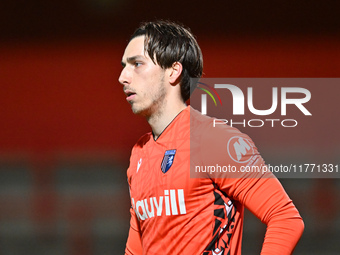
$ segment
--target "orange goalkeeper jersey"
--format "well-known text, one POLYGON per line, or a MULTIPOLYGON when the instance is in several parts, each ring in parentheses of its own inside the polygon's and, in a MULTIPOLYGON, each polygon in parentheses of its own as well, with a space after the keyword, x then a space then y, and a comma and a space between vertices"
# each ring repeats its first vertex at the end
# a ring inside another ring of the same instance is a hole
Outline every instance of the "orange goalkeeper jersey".
POLYGON ((260 178, 255 174, 243 172, 238 175, 229 175, 226 166, 231 166, 238 170, 248 166, 263 166, 264 162, 250 138, 236 129, 225 125, 217 125, 213 127, 211 118, 204 116, 189 106, 175 118, 155 141, 151 133, 144 135, 133 148, 127 173, 131 199, 131 214, 130 229, 125 254, 140 254, 149 255, 170 254, 237 255, 241 253, 244 206, 248 209, 267 225, 267 229, 261 254, 291 254, 303 231, 303 223, 297 210, 287 195, 279 182, 270 172, 260 178), (200 178, 194 178, 193 171, 202 171, 204 176, 200 178), (214 175, 211 170, 223 169, 227 170, 221 174, 214 175), (193 132, 193 126, 200 127, 193 132), (206 171, 209 165, 210 172, 206 171))

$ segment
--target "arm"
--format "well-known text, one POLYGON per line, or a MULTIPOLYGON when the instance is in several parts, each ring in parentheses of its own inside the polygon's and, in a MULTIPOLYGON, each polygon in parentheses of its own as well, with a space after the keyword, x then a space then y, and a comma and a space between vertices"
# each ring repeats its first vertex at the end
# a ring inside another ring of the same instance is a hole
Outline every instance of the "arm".
POLYGON ((130 208, 131 217, 130 222, 130 226, 129 233, 126 245, 125 254, 126 255, 141 255, 143 254, 141 240, 138 223, 138 220, 133 209, 134 208, 130 208))
MULTIPOLYGON (((296 245, 302 234, 304 227, 302 219, 293 203, 286 193, 282 186, 275 176, 270 172, 263 173, 259 172, 238 172, 234 173, 221 173, 213 176, 213 180, 218 186, 221 191, 225 192, 230 199, 237 200, 247 208, 264 223, 267 225, 267 229, 261 253, 262 255, 269 254, 278 254, 283 255, 292 253, 296 245)), ((201 156, 208 165, 213 165, 217 163, 227 166, 231 165, 235 167, 239 170, 246 166, 255 166, 255 169, 260 169, 265 163, 253 142, 249 137, 234 130, 227 132, 222 132, 215 128, 214 132, 209 132, 202 144, 207 148, 211 144, 212 147, 208 149, 201 156), (236 153, 238 149, 238 158, 236 153)))
POLYGON ((277 179, 273 176, 264 178, 250 178, 234 180, 236 183, 230 187, 230 192, 235 195, 237 199, 267 226, 265 237, 261 253, 262 255, 277 254, 283 255, 292 253, 303 232, 304 226, 301 216, 277 179))

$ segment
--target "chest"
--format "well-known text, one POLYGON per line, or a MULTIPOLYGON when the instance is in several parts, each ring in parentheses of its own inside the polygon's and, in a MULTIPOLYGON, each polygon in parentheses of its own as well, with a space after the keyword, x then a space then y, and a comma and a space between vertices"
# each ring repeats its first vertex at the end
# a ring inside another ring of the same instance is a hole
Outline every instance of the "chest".
POLYGON ((153 143, 152 146, 145 146, 134 152, 131 157, 129 171, 130 175, 129 178, 131 202, 139 220, 155 219, 159 216, 175 216, 184 215, 194 211, 203 204, 210 204, 213 197, 213 186, 210 179, 205 179, 191 178, 190 173, 190 139, 182 140, 176 139, 174 143, 160 144, 153 143))
POLYGON ((182 143, 180 144, 171 144, 167 146, 155 144, 151 146, 146 146, 134 153, 131 158, 130 167, 129 171, 132 173, 130 181, 130 188, 131 196, 139 199, 143 199, 151 197, 157 197, 169 193, 170 195, 170 190, 186 189, 190 183, 190 150, 189 143, 182 143))

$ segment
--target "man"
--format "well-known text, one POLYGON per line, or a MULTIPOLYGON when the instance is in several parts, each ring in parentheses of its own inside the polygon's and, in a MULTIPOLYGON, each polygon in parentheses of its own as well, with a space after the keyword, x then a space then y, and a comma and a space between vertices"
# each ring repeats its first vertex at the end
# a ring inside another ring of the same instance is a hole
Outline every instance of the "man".
POLYGON ((233 161, 226 151, 227 142, 236 137, 242 141, 247 140, 253 149, 251 154, 243 155, 251 165, 262 166, 264 162, 250 139, 236 129, 225 125, 211 131, 211 118, 204 116, 185 104, 190 96, 190 86, 192 91, 196 85, 191 78, 198 78, 202 75, 203 63, 201 51, 192 34, 185 28, 172 22, 158 21, 143 24, 132 36, 125 50, 122 60, 123 69, 119 78, 125 93, 134 113, 145 117, 153 130, 141 138, 133 148, 127 173, 132 206, 129 236, 126 247, 126 254, 220 254, 241 255, 243 216, 245 206, 267 225, 267 229, 261 254, 291 254, 302 233, 304 227, 300 215, 276 178, 269 174, 262 176, 247 174, 236 176, 221 175, 204 178, 190 178, 190 161, 198 165, 231 164, 239 168, 246 164, 233 161), (192 140, 190 144, 190 127, 198 127, 191 135, 192 140))

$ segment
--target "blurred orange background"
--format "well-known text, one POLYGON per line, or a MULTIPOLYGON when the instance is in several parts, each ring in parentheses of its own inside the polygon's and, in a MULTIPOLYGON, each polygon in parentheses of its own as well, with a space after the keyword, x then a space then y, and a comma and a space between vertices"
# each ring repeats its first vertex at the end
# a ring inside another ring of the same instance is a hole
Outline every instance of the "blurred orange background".
MULTIPOLYGON (((140 22, 157 18, 168 19, 184 23, 196 35, 204 56, 204 77, 338 77, 340 72, 340 39, 338 35, 339 21, 336 10, 338 4, 332 1, 264 1, 261 6, 251 1, 219 3, 213 6, 202 1, 188 1, 171 5, 166 2, 151 1, 146 4, 135 1, 60 1, 56 3, 36 1, 25 2, 17 0, 0 4, 0 39, 0 209, 0 254, 123 254, 129 223, 129 197, 125 173, 128 163, 131 148, 141 135, 150 130, 144 119, 133 115, 118 82, 121 69, 120 61, 129 36, 140 22)), ((304 236, 296 249, 296 254, 336 254, 339 250, 340 225, 339 198, 340 182, 336 179, 315 179, 295 180, 281 180, 305 220, 306 228, 304 236)), ((248 214, 245 227, 244 254, 259 253, 264 229, 260 222, 248 214)), ((279 147, 266 140, 266 134, 252 131, 251 135, 265 158, 276 157, 273 148, 279 147)), ((319 161, 327 160, 339 163, 339 147, 338 140, 329 147, 327 143, 322 144, 319 161)), ((339 128, 338 111, 334 109, 317 125, 335 133, 339 128)), ((293 140, 292 146, 284 147, 285 155, 291 155, 291 148, 301 148, 305 152, 300 156, 308 160, 315 159, 315 152, 310 153, 304 140, 293 140)), ((286 137, 277 135, 276 143, 287 142, 286 137)), ((333 97, 340 92, 338 88, 332 92, 333 97)))

